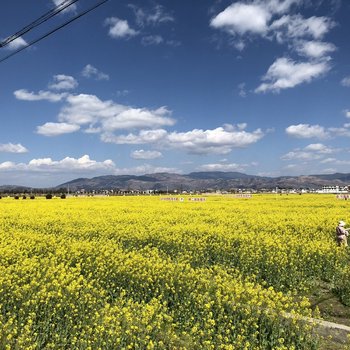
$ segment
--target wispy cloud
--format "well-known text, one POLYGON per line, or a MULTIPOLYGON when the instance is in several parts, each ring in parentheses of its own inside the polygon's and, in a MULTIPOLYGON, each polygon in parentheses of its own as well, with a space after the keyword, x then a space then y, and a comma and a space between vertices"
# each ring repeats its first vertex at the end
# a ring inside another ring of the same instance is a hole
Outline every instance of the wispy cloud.
POLYGON ((21 145, 20 143, 16 144, 11 143, 7 143, 5 144, 0 144, 0 152, 13 153, 24 153, 28 152, 27 148, 21 145))
POLYGON ((158 158, 162 156, 162 153, 158 151, 146 151, 142 149, 140 150, 136 150, 131 153, 131 158, 141 160, 149 160, 158 158))
POLYGON ((341 85, 345 86, 346 87, 350 87, 350 76, 348 76, 344 78, 341 80, 341 85))
POLYGON ((165 8, 161 5, 157 4, 151 8, 145 8, 139 7, 135 5, 130 4, 129 6, 133 11, 135 15, 136 19, 136 23, 141 27, 149 25, 153 25, 154 26, 169 22, 173 22, 175 20, 173 16, 165 10, 165 8))
POLYGON ((98 80, 109 80, 109 75, 102 72, 97 69, 97 68, 90 64, 87 64, 83 69, 81 74, 86 78, 92 78, 98 80))
POLYGON ((55 93, 48 91, 43 91, 41 90, 37 93, 27 91, 29 90, 24 89, 20 89, 15 91, 14 92, 15 97, 19 100, 30 101, 35 101, 46 100, 52 102, 58 102, 64 99, 67 95, 67 93, 55 93))
POLYGON ((58 90, 70 90, 76 88, 78 85, 78 83, 74 77, 62 74, 58 74, 60 75, 54 75, 53 80, 53 82, 52 82, 48 85, 49 89, 58 90))

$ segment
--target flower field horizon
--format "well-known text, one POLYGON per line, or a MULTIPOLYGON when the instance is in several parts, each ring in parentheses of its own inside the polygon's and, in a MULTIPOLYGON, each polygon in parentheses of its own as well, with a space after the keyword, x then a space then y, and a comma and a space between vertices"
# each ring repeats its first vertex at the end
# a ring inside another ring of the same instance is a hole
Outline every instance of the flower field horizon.
POLYGON ((26 200, 0 199, 0 206, 0 338, 0 349, 230 349, 306 349, 320 349, 320 343, 312 325, 297 320, 314 315, 307 295, 320 281, 329 283, 344 304, 350 304, 349 253, 345 247, 337 247, 334 230, 339 220, 350 221, 349 202, 338 200, 332 195, 288 195, 278 196, 264 194, 246 198, 236 198, 232 196, 208 196, 205 201, 162 201, 160 196, 78 197, 26 200), (286 319, 284 313, 292 313, 296 318, 286 319))

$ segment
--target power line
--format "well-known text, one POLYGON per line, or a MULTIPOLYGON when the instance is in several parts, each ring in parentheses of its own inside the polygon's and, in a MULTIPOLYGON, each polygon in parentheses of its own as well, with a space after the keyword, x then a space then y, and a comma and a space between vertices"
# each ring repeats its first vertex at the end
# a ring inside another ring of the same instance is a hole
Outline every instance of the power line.
POLYGON ((0 43, 0 48, 1 48, 7 45, 11 42, 15 40, 19 37, 27 33, 32 29, 43 23, 49 19, 53 17, 67 8, 79 0, 66 0, 54 8, 44 14, 37 19, 14 34, 8 37, 0 43))
POLYGON ((20 52, 26 49, 36 43, 49 36, 59 30, 88 13, 92 11, 108 1, 110 0, 103 0, 103 1, 84 11, 80 13, 64 23, 45 34, 38 38, 30 42, 25 46, 22 47, 6 56, 1 59, 0 58, 0 63, 1 63, 6 60, 20 52))

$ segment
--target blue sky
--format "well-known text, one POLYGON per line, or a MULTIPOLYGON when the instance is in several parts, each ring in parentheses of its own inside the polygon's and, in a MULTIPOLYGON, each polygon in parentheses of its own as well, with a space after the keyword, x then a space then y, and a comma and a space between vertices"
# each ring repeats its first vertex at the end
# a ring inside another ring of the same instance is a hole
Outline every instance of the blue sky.
MULTIPOLYGON (((188 173, 194 171, 232 171, 271 176, 350 172, 350 40, 350 2, 342 0, 272 0, 208 1, 204 0, 180 1, 110 1, 39 42, 0 63, 1 82, 0 87, 0 184, 18 184, 32 186, 51 186, 80 177, 90 177, 108 174, 144 174, 158 172, 188 173)), ((0 14, 0 39, 4 40, 61 2, 63 0, 14 0, 3 4, 0 14)), ((0 59, 31 42, 95 4, 98 0, 79 0, 63 12, 0 49, 0 59)))

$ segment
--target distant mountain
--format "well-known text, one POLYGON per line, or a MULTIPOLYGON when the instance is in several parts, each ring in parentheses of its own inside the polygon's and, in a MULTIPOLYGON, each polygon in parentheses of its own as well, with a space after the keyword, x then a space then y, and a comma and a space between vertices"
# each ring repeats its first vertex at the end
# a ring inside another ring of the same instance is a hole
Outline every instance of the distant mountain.
POLYGON ((341 174, 341 173, 322 175, 296 176, 270 177, 255 176, 237 172, 195 172, 185 175, 166 173, 158 173, 139 176, 134 175, 102 176, 91 178, 83 178, 64 183, 55 188, 68 188, 72 191, 82 190, 83 189, 87 191, 109 189, 120 190, 154 190, 171 191, 176 190, 180 191, 199 190, 229 190, 239 188, 261 189, 288 188, 296 189, 303 188, 309 188, 318 189, 327 186, 337 185, 342 186, 350 185, 350 174, 341 174))

